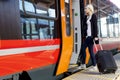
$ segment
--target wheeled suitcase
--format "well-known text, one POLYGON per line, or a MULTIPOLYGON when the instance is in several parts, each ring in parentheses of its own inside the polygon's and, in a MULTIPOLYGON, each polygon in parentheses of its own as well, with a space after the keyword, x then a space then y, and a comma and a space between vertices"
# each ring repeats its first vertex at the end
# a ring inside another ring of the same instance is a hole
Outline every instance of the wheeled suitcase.
MULTIPOLYGON (((104 74, 107 73, 115 73, 117 69, 117 66, 114 59, 111 51, 107 50, 103 50, 101 45, 100 43, 101 48, 102 49, 98 51, 97 47, 95 46, 97 50, 97 52, 95 56, 96 58, 97 65, 99 72, 104 74)), ((96 44, 95 43, 95 45, 96 45, 96 44)))

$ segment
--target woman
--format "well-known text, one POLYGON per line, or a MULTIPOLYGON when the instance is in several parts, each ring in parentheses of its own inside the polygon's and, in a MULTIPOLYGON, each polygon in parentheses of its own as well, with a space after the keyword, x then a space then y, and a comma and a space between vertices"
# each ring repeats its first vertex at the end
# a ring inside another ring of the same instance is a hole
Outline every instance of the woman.
POLYGON ((82 51, 81 49, 82 53, 83 59, 82 63, 81 68, 85 69, 86 67, 85 61, 86 57, 86 48, 88 47, 90 55, 92 61, 92 65, 95 66, 96 65, 96 61, 95 56, 93 52, 93 40, 96 40, 94 41, 98 40, 98 35, 97 37, 98 33, 97 18, 95 14, 94 13, 94 9, 92 5, 90 4, 88 4, 85 9, 85 13, 86 15, 84 19, 83 28, 82 32, 83 30, 83 37, 85 37, 85 39, 82 45, 82 51))

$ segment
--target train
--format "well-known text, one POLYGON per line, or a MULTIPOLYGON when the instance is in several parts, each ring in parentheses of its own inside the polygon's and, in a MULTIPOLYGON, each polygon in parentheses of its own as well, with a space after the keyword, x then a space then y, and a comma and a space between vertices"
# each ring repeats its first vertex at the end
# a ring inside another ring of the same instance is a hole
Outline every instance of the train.
MULTIPOLYGON (((0 80, 61 80, 64 76, 65 73, 69 71, 70 65, 74 64, 78 64, 78 59, 82 42, 81 31, 82 33, 81 25, 83 13, 82 9, 84 8, 83 3, 84 5, 84 0, 0 0, 0 80)), ((116 40, 115 38, 111 38, 113 39, 106 38, 102 39, 101 44, 102 44, 104 49, 111 50, 117 50, 120 45, 120 40, 116 40)), ((90 59, 90 56, 88 55, 86 60, 86 64, 88 64, 90 59)), ((87 54, 89 53, 88 51, 87 54)))

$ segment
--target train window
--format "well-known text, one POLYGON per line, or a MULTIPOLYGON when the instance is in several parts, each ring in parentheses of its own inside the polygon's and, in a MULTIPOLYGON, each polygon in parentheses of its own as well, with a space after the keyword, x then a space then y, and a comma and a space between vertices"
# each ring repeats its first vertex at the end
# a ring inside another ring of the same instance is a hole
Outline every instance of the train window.
POLYGON ((31 16, 24 14, 23 5, 22 0, 19 0, 20 8, 21 18, 22 34, 22 38, 25 39, 52 39, 58 37, 55 35, 54 37, 54 31, 59 29, 55 29, 55 28, 59 28, 55 26, 56 22, 55 24, 56 21, 52 19, 48 19, 49 17, 56 18, 57 11, 56 10, 56 0, 52 0, 48 2, 45 1, 47 0, 43 1, 39 1, 39 3, 35 4, 34 4, 31 2, 30 2, 27 0, 24 1, 25 8, 26 12, 30 12, 28 13, 42 16, 41 18, 31 16), (46 17, 47 18, 42 18, 42 17, 46 17))
POLYGON ((113 28, 113 24, 111 24, 111 26, 110 24, 108 28, 109 32, 109 37, 114 37, 114 33, 113 30, 114 32, 113 28))
POLYGON ((113 33, 114 37, 119 37, 119 23, 118 14, 114 14, 113 17, 113 28, 114 32, 113 33))
POLYGON ((102 38, 103 37, 107 37, 108 34, 107 33, 108 30, 107 29, 108 26, 105 24, 107 24, 106 19, 106 17, 102 18, 101 19, 101 34, 100 32, 102 38))
POLYGON ((114 24, 115 28, 115 37, 119 37, 119 24, 114 24))
POLYGON ((65 0, 65 7, 66 11, 65 9, 66 13, 66 33, 69 37, 71 33, 71 29, 70 18, 70 6, 69 2, 71 2, 69 0, 65 0))
POLYGON ((102 18, 101 19, 101 34, 100 32, 101 36, 102 37, 108 37, 112 38, 115 37, 119 37, 119 22, 117 14, 113 14, 113 15, 102 18))
MULTIPOLYGON (((50 17, 56 17, 55 10, 55 0, 51 0, 52 2, 47 3, 43 3, 43 0, 41 3, 41 1, 37 4, 33 5, 35 4, 31 2, 29 2, 26 0, 25 0, 24 5, 25 3, 25 9, 26 11, 31 13, 35 13, 35 10, 37 14, 47 17, 47 16, 50 17)), ((22 0, 19 0, 20 4, 20 10, 23 11, 24 11, 23 9, 23 5, 22 2, 23 4, 22 0)))

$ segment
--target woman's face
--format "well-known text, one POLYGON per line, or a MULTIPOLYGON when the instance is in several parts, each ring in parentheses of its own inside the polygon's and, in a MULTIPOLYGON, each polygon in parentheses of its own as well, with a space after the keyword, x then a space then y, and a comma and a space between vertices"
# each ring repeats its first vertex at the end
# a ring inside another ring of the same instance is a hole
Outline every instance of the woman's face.
POLYGON ((86 7, 85 10, 85 14, 88 15, 89 15, 90 11, 90 9, 86 7))

